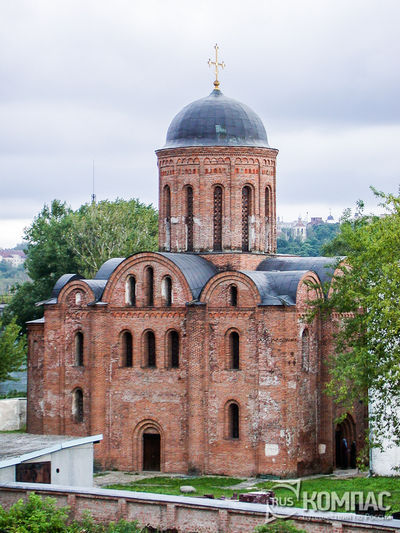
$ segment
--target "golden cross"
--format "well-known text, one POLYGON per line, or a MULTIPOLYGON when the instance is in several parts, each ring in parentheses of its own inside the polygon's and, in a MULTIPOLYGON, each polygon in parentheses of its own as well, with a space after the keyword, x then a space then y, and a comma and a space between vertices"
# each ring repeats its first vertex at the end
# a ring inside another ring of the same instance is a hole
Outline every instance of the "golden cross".
POLYGON ((219 90, 219 86, 220 84, 218 78, 218 67, 221 67, 223 70, 226 66, 224 62, 219 63, 218 60, 218 52, 219 48, 217 44, 216 43, 214 47, 215 49, 215 61, 211 61, 211 59, 208 60, 208 64, 210 68, 213 65, 215 65, 215 78, 214 85, 216 90, 219 90))

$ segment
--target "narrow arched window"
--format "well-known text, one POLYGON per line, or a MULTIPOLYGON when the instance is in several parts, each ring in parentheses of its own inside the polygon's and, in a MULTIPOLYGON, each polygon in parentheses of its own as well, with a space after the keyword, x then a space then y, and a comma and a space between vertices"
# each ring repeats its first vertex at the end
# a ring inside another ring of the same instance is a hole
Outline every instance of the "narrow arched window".
POLYGON ((271 230, 271 191, 269 185, 265 190, 265 251, 270 253, 271 249, 271 242, 270 238, 271 230))
POLYGON ((145 354, 145 366, 150 367, 156 367, 156 348, 155 335, 151 330, 145 333, 144 346, 145 354))
POLYGON ((271 216, 271 191, 269 185, 265 190, 265 218, 269 220, 271 216))
POLYGON ((180 346, 180 340, 179 335, 177 331, 170 331, 168 334, 168 357, 169 361, 168 363, 170 368, 179 368, 180 346))
POLYGON ((82 332, 78 331, 75 335, 75 365, 78 366, 83 366, 84 364, 84 337, 82 332))
POLYGON ((231 285, 229 288, 229 305, 232 306, 237 306, 238 304, 238 290, 236 286, 235 285, 231 285))
POLYGON ((145 271, 145 296, 146 306, 152 307, 154 304, 154 272, 152 267, 147 267, 145 271))
POLYGON ((306 371, 310 370, 309 369, 310 361, 310 344, 309 333, 308 329, 305 329, 302 334, 302 347, 301 345, 302 353, 302 369, 306 371))
POLYGON ((190 185, 186 189, 186 218, 187 240, 187 251, 193 251, 193 189, 190 185))
POLYGON ((73 395, 72 409, 72 413, 74 420, 74 421, 78 423, 83 422, 84 418, 83 399, 83 394, 82 390, 78 388, 74 390, 73 395))
POLYGON ((240 347, 239 334, 236 332, 232 332, 229 336, 229 349, 230 363, 229 365, 231 369, 239 369, 240 357, 240 352, 239 354, 240 347))
POLYGON ((122 335, 122 367, 133 367, 133 343, 132 334, 126 330, 122 335))
POLYGON ((228 408, 228 425, 229 437, 234 439, 238 439, 239 437, 239 406, 235 403, 231 403, 228 408))
POLYGON ((250 224, 251 208, 252 210, 251 201, 251 189, 248 185, 242 188, 242 251, 250 251, 250 230, 249 228, 250 224))
POLYGON ((163 301, 165 306, 170 307, 172 304, 172 282, 171 277, 167 276, 163 279, 162 286, 162 293, 163 301))
POLYGON ((222 251, 222 224, 223 216, 222 218, 223 200, 222 186, 216 186, 214 189, 214 200, 213 223, 213 247, 214 251, 222 251))
POLYGON ((135 306, 136 304, 136 280, 134 276, 128 276, 126 282, 125 297, 125 301, 127 305, 135 306))
POLYGON ((170 188, 167 184, 164 188, 164 205, 165 219, 166 241, 165 246, 167 251, 169 251, 171 246, 171 192, 170 188))

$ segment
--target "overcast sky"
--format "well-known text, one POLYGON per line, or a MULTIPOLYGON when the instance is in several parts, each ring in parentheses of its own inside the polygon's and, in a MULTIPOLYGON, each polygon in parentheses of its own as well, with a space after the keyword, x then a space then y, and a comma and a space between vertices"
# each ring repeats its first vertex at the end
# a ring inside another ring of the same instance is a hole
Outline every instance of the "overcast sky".
POLYGON ((252 107, 263 120, 271 146, 279 149, 277 176, 277 214, 291 220, 303 215, 327 217, 330 208, 335 218, 361 198, 373 205, 369 185, 388 192, 397 192, 400 180, 400 2, 396 0, 221 0, 217 1, 138 0, 0 0, 0 247, 12 246, 21 240, 22 228, 53 198, 64 200, 74 208, 91 199, 93 158, 95 162, 96 190, 98 200, 135 197, 157 206, 158 177, 154 150, 163 146, 168 125, 181 107, 212 92, 213 73, 206 63, 218 41, 221 57, 227 65, 221 76, 222 92, 252 107))

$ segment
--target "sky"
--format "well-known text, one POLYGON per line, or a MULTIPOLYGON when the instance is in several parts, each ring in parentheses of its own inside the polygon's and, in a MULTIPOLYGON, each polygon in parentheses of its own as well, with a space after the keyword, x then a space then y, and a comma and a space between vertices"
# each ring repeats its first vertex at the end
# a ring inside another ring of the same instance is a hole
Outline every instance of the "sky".
POLYGON ((279 149, 277 168, 277 214, 287 220, 316 216, 327 217, 330 209, 335 218, 361 198, 371 210, 376 203, 369 187, 397 194, 400 181, 400 34, 398 27, 400 4, 397 0, 212 0, 107 0, 0 0, 0 247, 11 247, 21 241, 24 227, 28 226, 44 205, 57 198, 76 208, 89 201, 92 191, 92 168, 94 159, 96 199, 135 198, 157 206, 158 182, 155 150, 163 147, 168 126, 177 112, 187 104, 212 92, 213 72, 207 65, 217 41, 226 68, 220 75, 222 92, 250 106, 263 120, 271 147, 279 149))

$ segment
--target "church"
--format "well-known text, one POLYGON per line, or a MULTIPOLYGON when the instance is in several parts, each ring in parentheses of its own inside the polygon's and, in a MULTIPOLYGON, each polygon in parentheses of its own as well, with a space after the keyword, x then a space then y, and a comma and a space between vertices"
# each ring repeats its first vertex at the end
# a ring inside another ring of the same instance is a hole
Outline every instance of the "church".
POLYGON ((159 252, 140 252, 125 258, 111 258, 103 264, 93 279, 84 279, 77 273, 65 274, 57 281, 49 299, 44 302, 44 318, 28 323, 28 432, 82 436, 102 433, 105 437, 96 449, 96 460, 102 468, 135 471, 153 471, 246 476, 265 475, 284 477, 329 472, 337 466, 349 466, 363 440, 363 406, 357 406, 339 426, 334 422, 338 413, 331 399, 322 392, 329 377, 325 362, 333 352, 333 334, 338 318, 305 320, 309 300, 321 294, 327 297, 335 263, 332 258, 279 255, 276 250, 276 163, 278 150, 270 147, 262 120, 250 107, 222 94, 217 75, 212 93, 184 107, 170 123, 165 146, 157 151, 159 181, 159 252))

